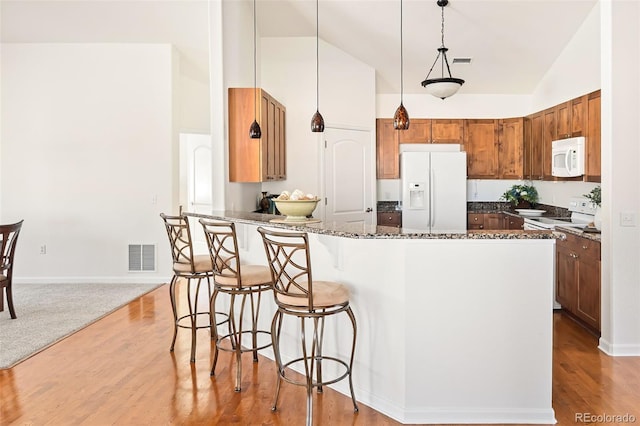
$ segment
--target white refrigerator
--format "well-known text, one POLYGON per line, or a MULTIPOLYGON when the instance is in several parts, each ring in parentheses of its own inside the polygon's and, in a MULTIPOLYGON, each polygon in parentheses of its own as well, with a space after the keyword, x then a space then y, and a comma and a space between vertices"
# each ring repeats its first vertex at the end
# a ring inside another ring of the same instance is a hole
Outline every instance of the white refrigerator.
POLYGON ((439 233, 453 233, 466 232, 467 226, 467 213, 466 152, 459 151, 459 145, 449 146, 414 146, 401 146, 402 226, 405 231, 415 231, 439 233))

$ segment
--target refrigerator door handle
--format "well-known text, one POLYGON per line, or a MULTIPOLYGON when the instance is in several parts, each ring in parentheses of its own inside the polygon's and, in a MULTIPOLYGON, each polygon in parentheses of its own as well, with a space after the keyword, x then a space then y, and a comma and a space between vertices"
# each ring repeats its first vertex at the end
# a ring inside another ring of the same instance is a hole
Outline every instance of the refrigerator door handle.
MULTIPOLYGON (((430 227, 433 228, 435 224, 435 210, 433 205, 436 198, 434 192, 434 188, 435 172, 432 166, 430 169, 431 179, 430 177, 429 199, 429 203, 430 227)), ((430 228, 430 233, 432 230, 430 228)))

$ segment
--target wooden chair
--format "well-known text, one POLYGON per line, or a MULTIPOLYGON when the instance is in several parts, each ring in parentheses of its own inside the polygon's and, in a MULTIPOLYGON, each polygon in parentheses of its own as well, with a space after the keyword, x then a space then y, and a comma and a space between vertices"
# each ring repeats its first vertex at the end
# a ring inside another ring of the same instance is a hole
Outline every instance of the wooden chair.
POLYGON ((354 392, 352 380, 352 369, 354 358, 357 330, 355 317, 349 305, 349 291, 343 284, 329 281, 314 281, 312 277, 308 238, 307 233, 274 231, 259 227, 273 278, 275 299, 278 309, 273 319, 271 329, 275 357, 279 376, 272 410, 276 410, 280 387, 282 380, 293 384, 305 386, 307 393, 307 407, 306 424, 311 426, 313 415, 312 392, 315 387, 320 394, 324 385, 335 383, 348 377, 354 412, 359 411, 354 392), (353 328, 353 336, 349 360, 323 355, 322 348, 325 318, 345 311, 350 320, 353 328), (302 356, 283 363, 280 351, 280 340, 284 315, 296 317, 300 320, 300 335, 302 356), (322 364, 327 361, 336 363, 344 369, 344 373, 335 378, 322 378, 322 364), (303 364, 305 380, 299 381, 287 375, 286 367, 303 364), (312 323, 311 339, 307 339, 305 325, 309 319, 312 323))
POLYGON ((12 277, 14 261, 15 248, 23 220, 16 223, 5 225, 0 225, 0 312, 4 310, 4 293, 6 292, 7 303, 11 318, 16 320, 15 310, 12 295, 12 277))
POLYGON ((213 328, 216 343, 214 347, 215 353, 210 375, 214 376, 219 350, 234 352, 236 364, 236 378, 235 391, 239 392, 241 388, 242 365, 241 356, 243 352, 253 352, 253 362, 258 362, 257 352, 272 345, 270 332, 265 330, 258 330, 258 322, 262 293, 272 289, 272 279, 269 267, 261 265, 247 265, 240 262, 235 224, 231 222, 200 219, 199 221, 203 227, 210 253, 211 261, 214 266, 214 291, 210 303, 210 310, 215 316, 217 296, 221 293, 231 296, 228 310, 229 330, 226 335, 218 335, 217 326, 213 328), (244 315, 247 298, 249 298, 251 315, 250 320, 251 326, 250 330, 244 330, 244 315), (258 343, 258 335, 268 336, 267 343, 258 343), (251 343, 243 346, 243 335, 248 335, 251 343), (236 309, 236 299, 239 295, 241 305, 236 309))
POLYGON ((189 328, 191 332, 191 347, 190 362, 195 362, 196 344, 196 330, 204 328, 211 328, 215 318, 210 311, 198 312, 198 301, 202 279, 206 279, 209 299, 211 295, 211 284, 210 280, 213 276, 213 268, 209 254, 198 255, 194 254, 188 218, 184 215, 172 216, 161 213, 160 215, 164 221, 170 244, 173 262, 173 268, 174 274, 170 283, 170 298, 174 319, 174 331, 170 351, 174 349, 178 328, 189 328), (176 285, 180 278, 185 280, 187 287, 187 293, 188 314, 178 316, 178 308, 176 298, 176 285), (198 316, 208 316, 207 324, 198 323, 198 316), (197 279, 195 292, 192 297, 191 279, 197 279))

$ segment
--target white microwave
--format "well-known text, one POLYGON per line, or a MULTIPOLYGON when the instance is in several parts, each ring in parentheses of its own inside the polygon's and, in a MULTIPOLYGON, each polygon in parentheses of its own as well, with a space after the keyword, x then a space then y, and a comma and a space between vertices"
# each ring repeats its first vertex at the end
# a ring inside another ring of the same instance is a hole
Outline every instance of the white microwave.
POLYGON ((552 141, 552 176, 561 177, 575 177, 584 175, 585 153, 585 138, 581 136, 560 140, 552 141))

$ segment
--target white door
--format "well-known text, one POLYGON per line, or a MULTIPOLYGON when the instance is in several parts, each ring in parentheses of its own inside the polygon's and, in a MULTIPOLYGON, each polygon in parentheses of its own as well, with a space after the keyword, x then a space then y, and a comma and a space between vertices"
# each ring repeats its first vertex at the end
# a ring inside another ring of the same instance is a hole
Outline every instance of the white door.
POLYGON ((205 213, 210 211, 212 207, 212 158, 211 139, 210 135, 200 134, 182 134, 181 139, 182 151, 185 157, 184 168, 184 189, 186 193, 186 206, 185 210, 191 212, 201 212, 205 213))
MULTIPOLYGON (((190 212, 209 213, 212 209, 212 159, 211 136, 206 134, 180 134, 180 205, 182 211, 190 212)), ((205 253, 207 249, 206 241, 200 225, 196 220, 191 220, 192 238, 195 252, 205 253)))
POLYGON ((327 128, 324 133, 325 146, 324 161, 325 222, 339 221, 353 223, 374 224, 374 181, 371 132, 367 131, 327 128))

